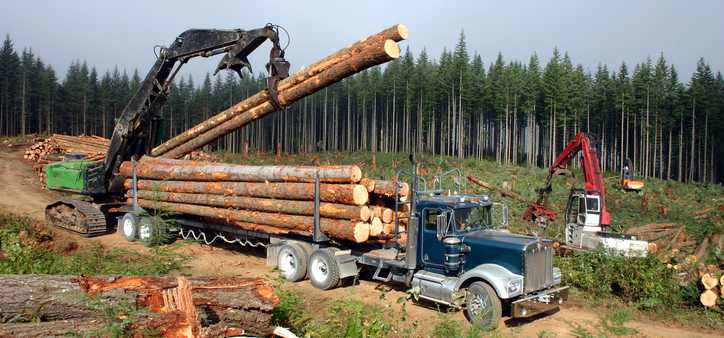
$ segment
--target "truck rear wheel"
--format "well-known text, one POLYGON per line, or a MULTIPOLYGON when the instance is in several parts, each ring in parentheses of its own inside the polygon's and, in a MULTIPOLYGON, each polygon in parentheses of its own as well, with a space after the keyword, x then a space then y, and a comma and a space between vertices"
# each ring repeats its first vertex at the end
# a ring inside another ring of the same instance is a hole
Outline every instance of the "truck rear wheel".
POLYGON ((127 213, 122 217, 121 224, 120 229, 119 229, 126 240, 132 242, 138 240, 138 232, 139 218, 135 215, 131 213, 127 213))
POLYGON ((292 243, 283 245, 279 250, 277 261, 277 268, 279 269, 282 276, 289 281, 294 282, 300 281, 305 278, 307 271, 308 254, 301 247, 292 243))
POLYGON ((338 286, 340 282, 340 275, 339 268, 335 259, 332 251, 328 249, 317 249, 312 254, 308 268, 308 276, 313 286, 319 289, 328 290, 338 286))
POLYGON ((498 327, 502 314, 502 304, 495 291, 491 286, 484 282, 473 282, 467 289, 465 316, 472 323, 481 325, 483 328, 494 329, 498 327))

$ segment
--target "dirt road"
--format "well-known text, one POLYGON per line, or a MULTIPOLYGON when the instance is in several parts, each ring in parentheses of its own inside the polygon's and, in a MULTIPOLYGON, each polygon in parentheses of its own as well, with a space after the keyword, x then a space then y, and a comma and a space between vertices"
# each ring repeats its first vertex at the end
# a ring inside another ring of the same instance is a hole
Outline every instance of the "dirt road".
MULTIPOLYGON (((4 148, 0 152, 0 209, 42 220, 44 206, 60 194, 41 190, 30 164, 23 159, 20 151, 9 152, 4 148)), ((215 275, 277 278, 277 274, 270 268, 266 266, 263 249, 243 248, 233 250, 193 243, 189 243, 178 248, 179 252, 192 258, 188 263, 188 272, 194 275, 215 275)), ((597 336, 601 334, 600 327, 602 314, 575 304, 574 299, 571 304, 564 305, 560 311, 528 322, 512 323, 508 320, 500 333, 504 336, 529 337, 561 337, 580 336, 581 328, 597 336)), ((388 308, 397 313, 401 310, 401 305, 397 303, 398 299, 405 296, 405 291, 379 287, 377 283, 362 281, 357 285, 328 291, 321 291, 312 287, 308 281, 297 283, 286 283, 284 287, 303 294, 306 302, 321 309, 328 303, 338 299, 353 299, 388 308)), ((625 325, 636 330, 634 336, 645 337, 720 337, 721 335, 707 333, 702 331, 668 326, 662 323, 645 321, 631 321, 625 325)), ((409 304, 405 307, 408 317, 407 325, 416 325, 415 335, 421 337, 428 336, 438 321, 438 314, 435 309, 409 304)), ((97 242, 107 247, 121 247, 144 251, 148 249, 139 244, 126 242, 118 233, 89 239, 76 238, 79 242, 88 241, 97 242)), ((462 313, 454 313, 452 318, 466 325, 462 313)), ((74 236, 69 233, 62 236, 74 236)))

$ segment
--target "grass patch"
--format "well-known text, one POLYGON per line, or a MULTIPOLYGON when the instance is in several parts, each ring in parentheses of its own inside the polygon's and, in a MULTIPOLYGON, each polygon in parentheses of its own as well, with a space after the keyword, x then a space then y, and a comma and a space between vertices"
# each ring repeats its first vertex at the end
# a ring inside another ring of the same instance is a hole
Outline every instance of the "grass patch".
POLYGON ((41 226, 35 224, 31 219, 8 214, 0 214, 0 274, 49 274, 120 275, 162 275, 182 268, 185 258, 164 248, 157 248, 153 250, 153 255, 145 255, 133 251, 121 249, 107 249, 98 244, 80 247, 73 242, 61 244, 55 243, 51 233, 41 226))

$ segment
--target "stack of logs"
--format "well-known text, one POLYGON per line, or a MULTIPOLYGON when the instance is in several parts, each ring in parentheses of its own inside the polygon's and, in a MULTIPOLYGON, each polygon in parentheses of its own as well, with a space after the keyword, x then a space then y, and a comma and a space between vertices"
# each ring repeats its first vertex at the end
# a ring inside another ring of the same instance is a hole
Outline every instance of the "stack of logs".
POLYGON ((36 163, 33 167, 37 174, 41 185, 44 185, 45 179, 45 173, 44 169, 45 165, 51 163, 63 160, 65 154, 74 153, 83 155, 87 160, 96 161, 103 160, 111 140, 98 136, 74 136, 58 134, 54 134, 50 137, 46 138, 36 138, 26 150, 23 157, 36 163))
POLYGON ((270 336, 295 337, 286 330, 275 327, 272 323, 272 314, 279 301, 271 285, 264 280, 233 277, 216 278, 210 277, 113 277, 30 275, 0 275, 0 298, 4 299, 0 311, 0 337, 7 337, 114 336, 142 337, 150 335, 162 337, 188 337, 270 336))
MULTIPOLYGON (((255 166, 144 157, 135 164, 138 193, 138 202, 141 207, 202 217, 248 230, 277 234, 296 234, 310 237, 313 230, 315 175, 319 174, 319 210, 321 231, 329 237, 361 243, 371 241, 385 241, 394 238, 395 219, 399 219, 399 232, 404 232, 409 215, 409 206, 405 203, 400 203, 395 214, 395 199, 396 189, 401 201, 406 203, 409 192, 408 184, 364 178, 358 166, 255 166)), ((133 202, 131 196, 133 164, 125 161, 120 168, 120 174, 126 177, 125 185, 129 202, 133 202)))

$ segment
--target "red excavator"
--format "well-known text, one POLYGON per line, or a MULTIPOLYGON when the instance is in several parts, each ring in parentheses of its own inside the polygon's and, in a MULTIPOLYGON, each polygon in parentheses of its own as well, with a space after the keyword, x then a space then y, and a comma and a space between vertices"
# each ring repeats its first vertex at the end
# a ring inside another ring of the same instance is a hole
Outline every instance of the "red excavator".
POLYGON ((603 176, 595 149, 591 145, 591 141, 585 133, 579 132, 568 144, 549 169, 546 185, 542 189, 537 189, 538 199, 530 205, 524 214, 524 218, 544 226, 550 221, 554 221, 557 216, 556 212, 546 207, 547 196, 552 190, 552 183, 553 177, 568 172, 567 168, 575 156, 581 152, 580 161, 585 180, 584 189, 572 187, 565 211, 566 230, 565 237, 566 244, 572 247, 586 249, 593 249, 601 246, 612 251, 629 256, 645 256, 648 251, 648 243, 627 235, 617 234, 609 232, 612 219, 606 205, 606 194, 603 176))

